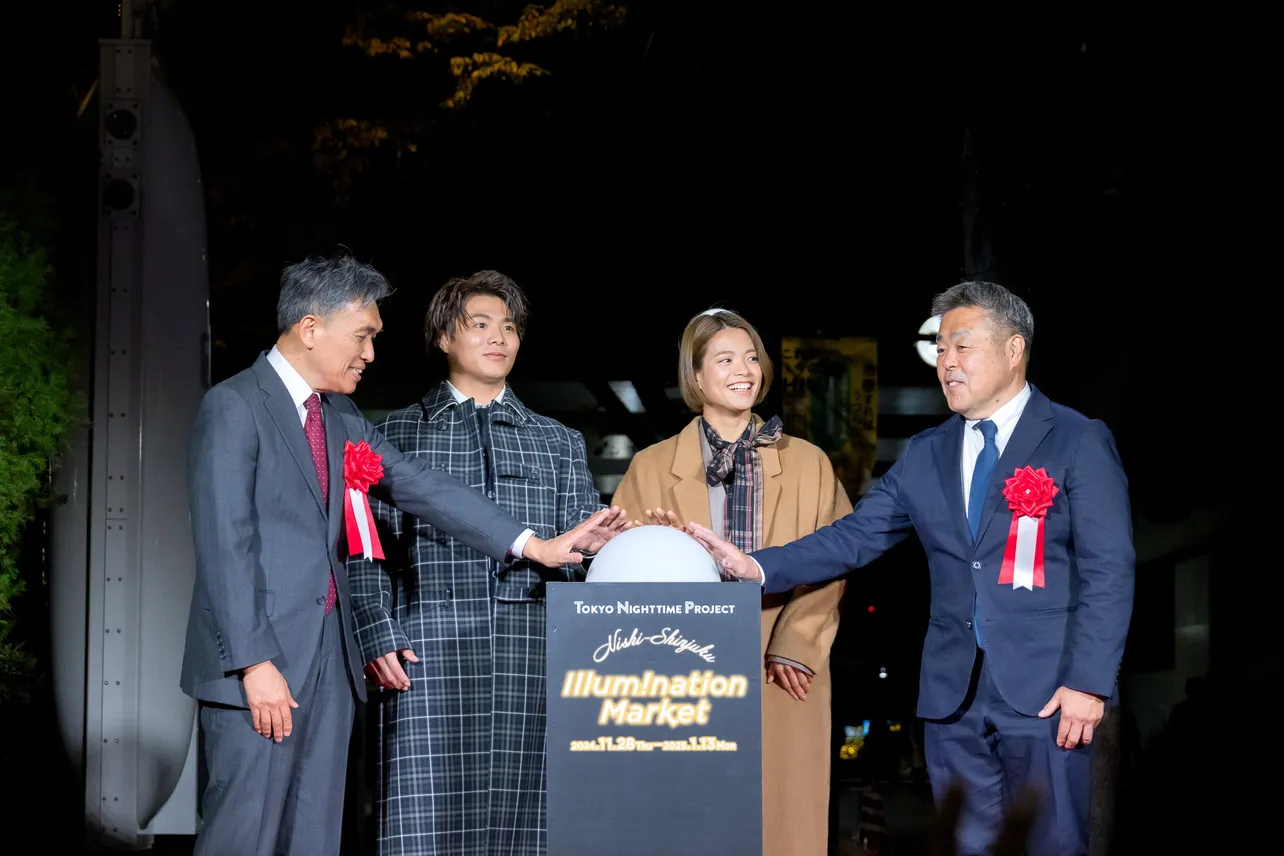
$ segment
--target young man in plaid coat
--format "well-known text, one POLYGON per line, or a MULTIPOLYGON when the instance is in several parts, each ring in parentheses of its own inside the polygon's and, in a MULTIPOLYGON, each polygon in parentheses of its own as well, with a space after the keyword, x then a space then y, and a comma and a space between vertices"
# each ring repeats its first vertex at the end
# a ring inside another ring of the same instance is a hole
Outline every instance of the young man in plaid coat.
MULTIPOLYGON (((504 567, 431 526, 382 504, 373 508, 387 560, 350 559, 348 568, 359 639, 370 676, 381 685, 379 720, 378 826, 380 855, 445 854, 456 856, 544 856, 546 848, 545 687, 545 582, 582 579, 579 565, 548 571, 521 560, 504 567)), ((601 508, 581 434, 527 409, 506 385, 525 329, 528 302, 519 287, 506 275, 487 270, 448 283, 433 297, 424 326, 428 344, 446 353, 450 377, 413 406, 389 414, 376 426, 395 447, 480 489, 542 539, 556 536, 601 508)))

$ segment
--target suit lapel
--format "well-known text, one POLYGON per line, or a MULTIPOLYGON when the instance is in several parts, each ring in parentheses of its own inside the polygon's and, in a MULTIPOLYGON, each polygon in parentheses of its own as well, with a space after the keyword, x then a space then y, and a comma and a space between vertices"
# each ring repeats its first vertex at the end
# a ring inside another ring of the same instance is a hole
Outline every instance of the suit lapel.
POLYGON ((936 467, 948 508, 949 518, 956 530, 956 534, 965 544, 972 542, 968 528, 962 493, 961 458, 963 450, 962 433, 964 421, 960 416, 954 416, 945 429, 937 438, 934 453, 936 467))
POLYGON ((1005 448, 996 465, 986 492, 986 498, 978 531, 977 544, 983 540, 988 528, 1002 501, 1002 490, 1007 478, 1012 476, 1016 468, 1023 467, 1051 429, 1052 412, 1049 400, 1032 387, 1030 398, 1005 448))
POLYGON ((335 544, 339 534, 340 523, 343 518, 344 483, 343 470, 346 438, 342 422, 335 410, 323 396, 323 414, 326 431, 328 465, 329 475, 328 544, 335 544))
POLYGON ((709 502, 708 488, 705 481, 699 441, 699 420, 697 416, 679 435, 671 468, 671 473, 679 479, 673 488, 677 513, 682 523, 694 521, 708 527, 712 523, 709 502))
POLYGON ((296 404, 291 400, 285 385, 265 357, 261 357, 254 365, 264 396, 264 405, 276 424, 285 445, 297 463, 322 514, 326 514, 315 466, 304 432, 296 404))

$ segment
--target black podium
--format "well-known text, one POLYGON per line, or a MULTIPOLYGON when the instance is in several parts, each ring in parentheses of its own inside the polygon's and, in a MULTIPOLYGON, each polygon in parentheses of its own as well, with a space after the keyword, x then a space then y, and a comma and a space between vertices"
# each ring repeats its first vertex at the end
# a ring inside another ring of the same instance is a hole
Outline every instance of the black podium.
POLYGON ((668 856, 672 854, 747 855, 761 853, 761 718, 760 587, 752 583, 552 583, 548 586, 547 671, 548 856, 668 856))

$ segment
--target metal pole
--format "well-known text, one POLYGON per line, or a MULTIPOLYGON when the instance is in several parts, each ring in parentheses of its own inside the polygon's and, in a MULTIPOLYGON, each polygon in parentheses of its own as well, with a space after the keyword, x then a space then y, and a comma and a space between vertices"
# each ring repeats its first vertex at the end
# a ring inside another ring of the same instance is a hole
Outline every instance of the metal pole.
POLYGON ((120 0, 121 38, 127 40, 142 39, 150 0, 120 0))

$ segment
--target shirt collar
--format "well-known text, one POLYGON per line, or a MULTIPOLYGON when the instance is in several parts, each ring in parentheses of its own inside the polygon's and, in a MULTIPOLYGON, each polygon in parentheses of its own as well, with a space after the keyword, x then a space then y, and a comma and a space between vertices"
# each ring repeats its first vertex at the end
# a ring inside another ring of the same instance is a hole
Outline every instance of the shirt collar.
POLYGON ((306 401, 314 392, 310 386, 277 348, 274 345, 267 355, 267 360, 278 374, 286 387, 287 391, 296 407, 303 407, 306 401))
MULTIPOLYGON (((1031 395, 1031 389, 1027 381, 1023 386, 1020 392, 988 418, 996 425, 997 432, 1004 435, 1019 419, 1031 395)), ((967 429, 974 428, 981 420, 965 420, 967 429)))
MULTIPOLYGON (((446 384, 455 401, 460 404, 469 399, 469 397, 465 395, 455 387, 447 379, 446 384)), ((492 403, 502 403, 507 387, 506 385, 494 399, 492 403)), ((485 405, 476 405, 480 407, 485 405)))

